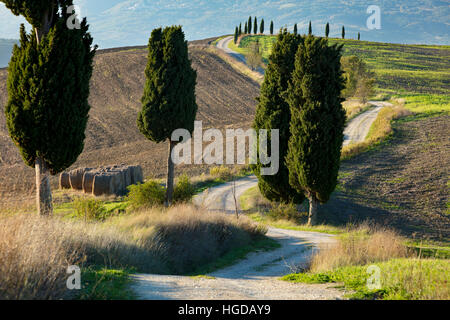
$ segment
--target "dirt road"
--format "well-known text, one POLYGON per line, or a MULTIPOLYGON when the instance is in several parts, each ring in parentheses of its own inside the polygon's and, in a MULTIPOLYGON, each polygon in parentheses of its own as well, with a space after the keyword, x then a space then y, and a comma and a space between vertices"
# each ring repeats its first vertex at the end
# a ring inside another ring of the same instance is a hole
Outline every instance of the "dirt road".
MULTIPOLYGON (((344 292, 329 288, 329 285, 312 285, 292 284, 281 281, 278 277, 297 271, 307 263, 310 256, 319 244, 330 244, 334 242, 333 236, 325 234, 269 228, 267 236, 276 240, 282 245, 278 249, 268 252, 257 252, 249 254, 245 259, 231 266, 210 274, 211 279, 196 279, 188 277, 155 275, 135 275, 133 289, 141 299, 153 300, 151 299, 223 299, 227 300, 234 299, 253 300, 268 299, 296 300, 301 299, 341 299, 344 292)), ((234 213, 235 207, 232 184, 228 183, 210 189, 194 199, 195 205, 204 206, 211 210, 219 210, 234 213)), ((235 189, 237 198, 249 188, 257 184, 257 177, 247 177, 236 181, 235 189)))
POLYGON ((391 106, 393 105, 387 102, 377 101, 370 101, 369 103, 375 106, 375 108, 361 114, 350 121, 347 127, 344 131, 344 146, 348 145, 352 143, 364 141, 369 132, 371 126, 377 117, 382 108, 387 106, 391 106))
MULTIPOLYGON (((221 50, 240 62, 241 62, 248 66, 245 56, 229 48, 229 43, 234 40, 234 36, 228 36, 218 41, 216 46, 221 50)), ((264 69, 260 66, 256 71, 262 75, 264 75, 264 69)))

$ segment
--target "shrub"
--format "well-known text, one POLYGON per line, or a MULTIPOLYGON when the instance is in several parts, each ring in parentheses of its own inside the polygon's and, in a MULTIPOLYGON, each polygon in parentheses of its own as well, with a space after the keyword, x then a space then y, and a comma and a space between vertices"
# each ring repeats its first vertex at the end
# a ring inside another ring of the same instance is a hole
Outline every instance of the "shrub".
POLYGON ((339 237, 337 244, 330 247, 325 247, 312 257, 310 270, 314 272, 319 272, 331 270, 341 267, 366 264, 385 261, 395 258, 407 257, 410 253, 404 243, 404 239, 395 232, 389 229, 366 225, 362 225, 339 237))
POLYGON ((80 197, 74 200, 73 205, 75 209, 75 214, 78 218, 82 218, 86 220, 104 220, 106 217, 106 211, 103 206, 103 202, 99 200, 80 197))
POLYGON ((275 220, 277 220, 281 219, 295 222, 300 223, 305 222, 303 221, 307 216, 306 212, 300 213, 298 208, 297 205, 296 205, 292 203, 288 204, 278 203, 279 204, 274 203, 268 213, 269 217, 270 217, 275 220))
POLYGON ((156 205, 161 205, 164 203, 165 195, 165 188, 157 182, 153 180, 150 180, 142 184, 132 185, 128 187, 129 193, 126 199, 129 203, 130 209, 136 209, 155 206, 156 205))
POLYGON ((231 179, 233 175, 232 169, 229 168, 223 165, 221 166, 212 167, 210 170, 210 175, 216 178, 226 181, 231 179))
POLYGON ((185 174, 180 177, 179 178, 175 186, 174 191, 174 202, 189 202, 195 194, 195 188, 186 174, 185 174))

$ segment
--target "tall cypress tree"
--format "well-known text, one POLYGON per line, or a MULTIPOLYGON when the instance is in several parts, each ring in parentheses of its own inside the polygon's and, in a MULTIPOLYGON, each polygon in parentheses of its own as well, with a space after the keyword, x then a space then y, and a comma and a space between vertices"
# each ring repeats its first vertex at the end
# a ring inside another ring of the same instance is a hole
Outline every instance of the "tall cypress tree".
POLYGON ((292 116, 290 128, 291 134, 286 162, 289 169, 289 178, 291 186, 299 192, 303 192, 310 201, 309 225, 313 225, 317 223, 318 204, 327 202, 337 183, 344 129, 346 117, 342 104, 341 91, 344 87, 340 61, 342 46, 328 46, 328 41, 324 38, 317 38, 309 35, 299 47, 295 61, 295 68, 288 91, 288 100, 292 116))
POLYGON ((248 20, 248 34, 251 34, 252 30, 252 17, 250 16, 248 20))
POLYGON ((239 36, 242 35, 242 23, 240 23, 238 33, 239 36))
POLYGON ((325 31, 325 35, 327 39, 329 37, 330 27, 328 22, 326 25, 325 31))
POLYGON ((345 39, 345 26, 342 26, 342 39, 345 39))
MULTIPOLYGON (((253 126, 259 132, 260 129, 279 129, 280 139, 279 153, 280 157, 280 167, 278 173, 272 176, 266 175, 261 175, 261 168, 264 166, 259 162, 251 167, 258 178, 258 185, 262 195, 271 201, 301 203, 305 200, 303 194, 298 192, 290 186, 288 170, 284 161, 288 148, 288 143, 290 136, 290 110, 289 105, 285 100, 283 93, 287 90, 289 80, 294 69, 294 64, 295 54, 299 45, 302 41, 301 37, 288 33, 286 29, 280 31, 274 44, 262 86, 253 126)), ((269 136, 267 145, 271 145, 269 136)))
POLYGON ((308 34, 311 35, 312 35, 312 23, 310 20, 309 25, 308 34))
POLYGON ((271 21, 270 28, 270 34, 273 35, 274 31, 274 25, 273 21, 271 21))
POLYGON ((361 39, 360 32, 358 32, 358 40, 360 40, 361 39))
POLYGON ((294 24, 293 34, 294 33, 296 36, 298 33, 297 24, 294 24))
POLYGON ((264 19, 262 19, 260 25, 260 34, 264 34, 264 27, 265 29, 264 23, 264 19))
POLYGON ((239 31, 237 26, 236 25, 234 36, 234 42, 236 45, 239 35, 239 31))
POLYGON ((258 26, 257 17, 255 17, 254 20, 254 27, 253 25, 254 31, 253 29, 255 35, 256 33, 257 35, 258 30, 258 26))
POLYGON ((1 0, 15 15, 22 15, 33 27, 32 33, 27 34, 22 24, 20 31, 20 46, 15 45, 9 66, 7 83, 9 99, 5 108, 6 123, 10 136, 19 149, 25 163, 36 170, 36 199, 37 209, 40 215, 52 215, 52 198, 49 178, 49 174, 54 175, 66 169, 74 163, 84 148, 85 131, 90 107, 88 103, 90 78, 92 74, 92 64, 96 49, 91 48, 93 39, 88 32, 88 26, 85 18, 76 28, 69 29, 66 24, 69 19, 68 6, 72 5, 72 1, 39 1, 33 0, 23 1, 1 0))
POLYGON ((169 147, 167 177, 167 189, 165 201, 166 206, 171 205, 173 193, 174 165, 171 155, 176 143, 171 140, 171 136, 174 130, 183 128, 192 133, 194 129, 194 123, 197 111, 195 88, 197 75, 195 70, 191 67, 191 62, 188 56, 188 46, 181 26, 171 26, 164 29, 159 28, 152 31, 148 46, 148 63, 145 71, 146 79, 142 101, 142 109, 139 113, 137 121, 138 128, 144 136, 157 143, 169 140, 169 147))
POLYGON ((244 29, 244 34, 248 34, 248 24, 246 21, 244 29))

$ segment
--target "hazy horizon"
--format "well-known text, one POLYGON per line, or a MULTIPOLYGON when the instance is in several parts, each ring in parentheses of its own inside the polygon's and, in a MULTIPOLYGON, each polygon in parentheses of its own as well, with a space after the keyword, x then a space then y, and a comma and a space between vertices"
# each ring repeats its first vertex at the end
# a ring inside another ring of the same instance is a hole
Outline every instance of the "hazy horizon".
MULTIPOLYGON (((268 32, 270 21, 274 21, 276 31, 285 26, 292 30, 294 23, 298 23, 299 33, 306 33, 311 19, 314 34, 322 36, 326 22, 330 23, 331 28, 330 37, 340 37, 342 25, 345 25, 347 38, 356 38, 359 31, 362 40, 409 44, 431 44, 450 45, 449 23, 450 9, 449 2, 432 0, 422 1, 415 0, 409 1, 357 0, 317 0, 313 2, 302 0, 259 1, 255 0, 240 1, 172 0, 100 0, 96 1, 74 0, 75 4, 80 6, 82 17, 86 16, 95 42, 102 48, 142 45, 147 43, 151 30, 159 26, 182 25, 188 40, 195 40, 233 33, 235 26, 246 21, 250 15, 258 17, 258 22, 264 17, 266 33, 268 32), (371 15, 366 12, 369 5, 378 5, 381 9, 381 30, 369 30, 366 25, 367 18, 371 15)), ((0 7, 0 39, 18 39, 19 25, 25 22, 23 18, 14 16, 1 2, 0 7)))

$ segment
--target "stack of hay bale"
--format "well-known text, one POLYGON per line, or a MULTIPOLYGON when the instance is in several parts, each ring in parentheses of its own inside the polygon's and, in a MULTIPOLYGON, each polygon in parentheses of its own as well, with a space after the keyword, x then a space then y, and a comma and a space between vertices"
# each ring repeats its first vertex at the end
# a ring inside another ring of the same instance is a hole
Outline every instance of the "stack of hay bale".
POLYGON ((82 168, 73 170, 69 172, 64 172, 60 174, 59 184, 61 189, 68 189, 81 190, 87 193, 91 193, 96 196, 105 195, 115 195, 120 196, 126 194, 128 186, 143 182, 143 174, 141 166, 134 166, 116 165, 116 166, 96 168, 82 168))

